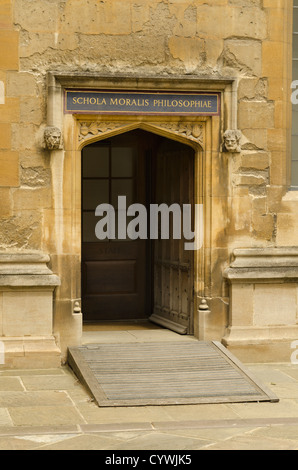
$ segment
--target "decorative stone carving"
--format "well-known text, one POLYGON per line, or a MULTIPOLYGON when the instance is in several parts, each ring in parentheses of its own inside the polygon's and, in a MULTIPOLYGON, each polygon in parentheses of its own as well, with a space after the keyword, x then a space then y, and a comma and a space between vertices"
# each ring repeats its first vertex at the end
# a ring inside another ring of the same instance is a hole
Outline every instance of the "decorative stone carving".
MULTIPOLYGON (((203 123, 171 123, 161 122, 157 123, 145 123, 148 124, 143 126, 146 130, 148 126, 150 127, 169 130, 173 134, 179 135, 187 138, 203 146, 204 142, 204 128, 203 123)), ((113 131, 119 129, 132 126, 126 123, 120 122, 94 122, 81 122, 79 129, 79 138, 78 136, 80 142, 88 139, 93 136, 99 136, 113 131)))
POLYGON ((208 317, 211 313, 210 309, 207 303, 207 300, 203 298, 200 303, 198 311, 199 321, 199 335, 198 333, 199 340, 203 340, 202 341, 206 340, 206 329, 207 321, 208 317))
POLYGON ((44 135, 45 147, 49 150, 59 150, 63 148, 63 140, 62 133, 60 129, 54 126, 49 126, 45 128, 44 135))
POLYGON ((198 143, 202 146, 204 145, 204 139, 203 124, 199 123, 168 123, 162 122, 164 123, 159 123, 153 124, 154 126, 170 130, 171 132, 188 138, 189 139, 198 143))
POLYGON ((81 308, 79 303, 77 300, 74 305, 74 308, 73 313, 76 314, 81 314, 82 312, 81 313, 81 308))
POLYGON ((127 126, 127 124, 110 122, 82 122, 81 124, 80 122, 79 137, 79 141, 85 140, 86 139, 91 136, 96 136, 127 126))
POLYGON ((223 136, 223 151, 226 152, 233 153, 237 153, 241 152, 241 147, 240 140, 242 136, 242 135, 241 131, 237 130, 226 130, 223 136))

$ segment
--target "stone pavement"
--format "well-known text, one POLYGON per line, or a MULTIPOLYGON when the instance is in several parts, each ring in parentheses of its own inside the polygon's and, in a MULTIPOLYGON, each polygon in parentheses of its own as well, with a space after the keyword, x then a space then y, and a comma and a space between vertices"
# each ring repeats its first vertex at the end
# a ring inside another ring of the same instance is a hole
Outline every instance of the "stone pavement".
POLYGON ((190 451, 197 450, 298 450, 298 365, 290 364, 245 364, 251 371, 280 398, 280 403, 261 403, 159 406, 103 408, 98 407, 67 366, 56 369, 40 370, 0 370, 0 450, 106 450, 110 451, 139 450, 165 451, 170 450, 190 451))

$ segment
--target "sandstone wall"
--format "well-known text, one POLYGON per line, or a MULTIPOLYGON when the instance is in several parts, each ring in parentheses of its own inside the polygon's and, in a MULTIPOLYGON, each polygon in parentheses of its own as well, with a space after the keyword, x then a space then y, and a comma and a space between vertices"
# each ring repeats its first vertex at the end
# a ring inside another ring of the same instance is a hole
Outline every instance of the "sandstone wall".
MULTIPOLYGON (((115 77, 119 74, 148 77, 200 77, 208 79, 228 78, 237 81, 237 126, 243 133, 241 154, 230 155, 227 164, 229 170, 226 221, 225 230, 213 237, 218 240, 218 256, 214 264, 217 270, 214 276, 216 295, 226 297, 227 293, 219 279, 220 267, 228 263, 227 253, 238 247, 297 245, 298 213, 298 200, 295 194, 286 194, 290 180, 290 138, 291 116, 290 94, 291 72, 291 28, 292 2, 288 0, 30 0, 0 0, 0 249, 24 249, 39 250, 51 254, 55 272, 65 277, 73 268, 60 260, 72 249, 69 245, 60 250, 61 242, 51 230, 57 180, 53 181, 53 169, 49 152, 43 148, 42 137, 47 121, 47 72, 54 71, 69 73, 95 72, 99 75, 111 75, 115 77)), ((78 292, 64 293, 63 296, 75 298, 78 292)), ((225 317, 220 323, 224 326, 227 321, 225 317)))
POLYGON ((0 78, 5 90, 5 104, 0 104, 0 159, 1 223, 0 246, 7 247, 47 249, 43 244, 43 211, 51 206, 51 176, 49 156, 41 147, 38 137, 40 130, 46 123, 46 72, 52 70, 74 72, 95 71, 99 73, 176 76, 187 74, 212 78, 219 77, 238 78, 238 125, 247 140, 242 155, 232 163, 232 206, 231 234, 236 244, 241 243, 242 235, 253 243, 276 243, 277 229, 282 233, 285 217, 293 211, 278 205, 289 181, 288 169, 289 149, 290 38, 291 2, 246 0, 178 1, 160 1, 108 0, 104 1, 76 0, 59 1, 15 0, 0 0, 1 45, 0 78), (277 214, 280 209, 282 213, 277 223, 277 214))

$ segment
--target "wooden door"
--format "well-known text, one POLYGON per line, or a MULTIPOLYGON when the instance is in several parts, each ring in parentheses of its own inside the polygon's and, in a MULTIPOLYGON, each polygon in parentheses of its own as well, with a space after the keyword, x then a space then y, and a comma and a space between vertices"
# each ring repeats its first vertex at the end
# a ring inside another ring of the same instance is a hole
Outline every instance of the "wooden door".
POLYGON ((145 203, 146 197, 146 186, 145 181, 146 167, 146 154, 145 141, 141 133, 137 131, 115 137, 110 140, 95 143, 85 147, 82 152, 82 305, 85 322, 95 322, 103 320, 124 320, 148 318, 151 312, 150 294, 148 297, 148 288, 150 281, 147 267, 150 263, 146 240, 117 239, 118 196, 126 196, 127 207, 136 202, 145 203), (95 226, 99 219, 95 214, 95 209, 98 205, 105 203, 111 204, 115 208, 116 224, 116 238, 102 241, 97 239, 95 233, 95 226))
MULTIPOLYGON (((183 229, 181 239, 158 239, 154 243, 154 289, 153 314, 149 319, 181 334, 193 334, 193 251, 187 251, 184 246, 183 229)), ((179 143, 165 139, 160 146, 154 159, 155 173, 154 195, 157 204, 165 203, 169 206, 173 204, 179 204, 182 209, 182 204, 193 204, 194 166, 194 152, 191 148, 179 143)))

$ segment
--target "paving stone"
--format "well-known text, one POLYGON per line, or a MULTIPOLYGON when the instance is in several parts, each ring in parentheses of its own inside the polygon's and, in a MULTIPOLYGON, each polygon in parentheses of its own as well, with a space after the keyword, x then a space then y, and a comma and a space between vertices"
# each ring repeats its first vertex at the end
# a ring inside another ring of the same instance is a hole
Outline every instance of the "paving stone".
POLYGON ((16 407, 8 409, 12 420, 15 426, 59 425, 74 424, 79 424, 84 423, 84 420, 73 406, 60 406, 56 407, 50 406, 30 406, 26 407, 16 407))
POLYGON ((180 437, 184 437, 200 439, 212 441, 219 441, 227 439, 236 436, 241 435, 247 432, 255 430, 252 428, 247 427, 239 428, 230 428, 225 428, 200 429, 190 429, 167 431, 167 434, 170 434, 174 436, 180 437))
POLYGON ((298 401, 289 399, 285 399, 277 403, 254 403, 232 404, 228 405, 234 412, 238 414, 238 417, 251 419, 254 418, 289 418, 298 417, 298 401))
POLYGON ((152 433, 148 433, 134 439, 132 439, 126 442, 123 442, 119 445, 113 447, 113 449, 130 450, 190 450, 194 449, 195 450, 214 442, 214 441, 193 438, 191 437, 179 437, 179 439, 175 436, 165 433, 154 432, 152 433))
POLYGON ((18 370, 20 369, 8 370, 0 370, 0 377, 19 376, 21 377, 26 376, 35 376, 42 375, 40 376, 57 375, 65 375, 65 368, 60 367, 62 368, 48 369, 24 369, 18 370))
MULTIPOLYGON (((211 404, 205 405, 201 405, 192 405, 170 406, 166 407, 167 413, 171 420, 176 421, 196 420, 215 419, 238 419, 240 416, 225 404, 211 404)), ((158 420, 161 421, 162 419, 158 420)))
POLYGON ((12 426, 13 424, 7 409, 5 408, 0 408, 0 428, 3 426, 12 426))
POLYGON ((203 450, 296 450, 298 447, 298 443, 294 441, 290 441, 281 439, 260 438, 256 439, 254 437, 247 435, 249 436, 243 436, 237 437, 215 444, 208 446, 203 450))
POLYGON ((259 377, 260 380, 264 383, 270 384, 271 382, 276 383, 285 383, 289 382, 294 383, 295 381, 296 380, 287 373, 285 373, 283 369, 279 370, 275 367, 274 366, 270 366, 266 364, 267 365, 257 365, 248 367, 248 368, 254 375, 259 377))
POLYGON ((17 439, 24 442, 31 443, 36 449, 36 445, 38 447, 46 445, 55 444, 59 442, 64 441, 68 439, 72 438, 75 436, 72 434, 63 434, 55 435, 48 434, 46 435, 38 435, 20 436, 16 436, 16 440, 17 439))
POLYGON ((271 385, 271 389, 280 399, 289 398, 287 399, 294 398, 298 399, 298 386, 297 382, 295 383, 278 383, 275 385, 271 385))
POLYGON ((0 377, 0 391, 22 391, 25 389, 24 388, 19 378, 17 377, 0 377))
POLYGON ((138 422, 132 423, 127 422, 123 423, 119 423, 97 424, 89 424, 81 425, 80 428, 83 432, 88 433, 104 433, 111 432, 115 433, 128 432, 152 431, 153 429, 151 423, 146 423, 138 422))
POLYGON ((45 445, 39 448, 39 450, 101 450, 110 449, 115 446, 122 443, 119 439, 113 438, 113 436, 110 437, 94 435, 81 435, 79 436, 71 437, 59 442, 54 443, 49 445, 45 445))
POLYGON ((296 383, 298 382, 298 367, 296 364, 294 369, 293 365, 292 367, 281 367, 280 370, 282 372, 293 379, 295 379, 296 383))
POLYGON ((21 440, 17 438, 13 437, 3 437, 5 438, 0 438, 0 450, 10 451, 13 450, 31 450, 35 448, 37 444, 29 440, 21 440))
POLYGON ((285 425, 272 426, 261 429, 258 429, 254 431, 253 435, 257 440, 261 437, 272 438, 279 438, 292 440, 296 440, 298 446, 298 425, 294 426, 288 425, 289 424, 285 425))
POLYGON ((168 414, 166 408, 168 407, 131 407, 99 408, 95 403, 88 403, 86 404, 78 404, 77 407, 88 423, 92 424, 103 423, 103 424, 110 423, 140 422, 163 421, 171 419, 168 414))
POLYGON ((55 405, 57 406, 68 405, 72 403, 71 401, 65 392, 55 391, 50 391, 14 392, 2 391, 4 392, 0 392, 0 408, 10 407, 37 406, 51 406, 55 405))
MULTIPOLYGON (((64 375, 62 376, 30 376, 22 377, 23 383, 27 391, 40 390, 67 390, 75 388, 79 386, 78 380, 70 376, 64 375)), ((0 388, 1 386, 1 378, 0 380, 0 388)))
POLYGON ((33 435, 49 435, 70 434, 74 435, 78 434, 78 425, 61 425, 27 426, 23 426, 15 427, 0 426, 0 437, 13 436, 21 437, 33 435))

